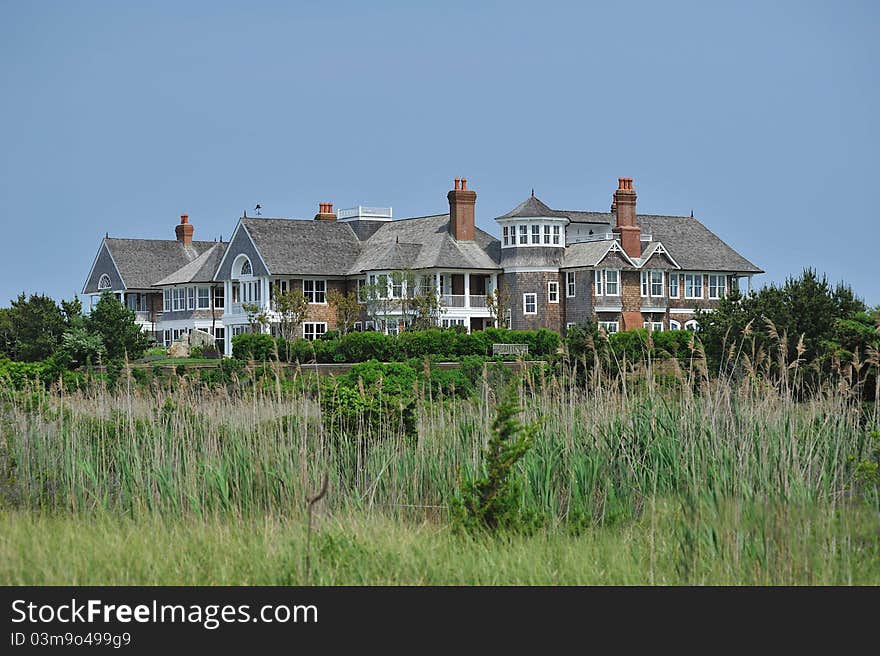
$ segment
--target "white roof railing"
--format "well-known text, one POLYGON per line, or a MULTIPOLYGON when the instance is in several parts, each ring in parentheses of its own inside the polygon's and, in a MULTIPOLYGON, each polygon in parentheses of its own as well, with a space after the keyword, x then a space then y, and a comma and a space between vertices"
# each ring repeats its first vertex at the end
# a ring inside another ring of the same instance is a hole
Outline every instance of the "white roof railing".
POLYGON ((392 207, 379 207, 357 206, 352 208, 339 209, 337 212, 337 219, 340 220, 344 219, 365 218, 389 220, 393 218, 392 207))

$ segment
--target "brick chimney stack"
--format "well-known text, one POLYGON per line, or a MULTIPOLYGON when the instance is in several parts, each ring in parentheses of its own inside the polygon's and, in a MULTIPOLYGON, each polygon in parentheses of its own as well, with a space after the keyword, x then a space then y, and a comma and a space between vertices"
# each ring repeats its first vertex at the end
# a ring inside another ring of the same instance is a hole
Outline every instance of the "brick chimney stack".
POLYGON ((333 209, 333 203, 319 203, 319 212, 315 215, 314 219, 324 221, 336 221, 337 217, 333 209))
POLYGON ((629 257, 635 258, 641 257, 640 229, 636 222, 636 203, 637 195, 633 188, 633 178, 619 178, 619 186, 614 195, 612 206, 612 212, 616 218, 616 226, 612 229, 618 236, 622 247, 629 257))
POLYGON ((456 178, 454 190, 449 191, 447 195, 450 211, 449 233, 458 241, 473 241, 475 231, 475 210, 476 192, 467 189, 467 178, 456 178))
POLYGON ((182 214, 180 217, 180 223, 175 228, 176 239, 184 245, 191 245, 193 240, 194 227, 188 222, 188 215, 182 214))

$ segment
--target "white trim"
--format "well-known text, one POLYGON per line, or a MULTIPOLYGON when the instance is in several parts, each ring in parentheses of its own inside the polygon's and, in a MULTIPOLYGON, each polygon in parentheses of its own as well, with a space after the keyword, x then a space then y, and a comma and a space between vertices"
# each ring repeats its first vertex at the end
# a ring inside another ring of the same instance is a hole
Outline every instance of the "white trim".
POLYGON ((681 269, 681 267, 668 251, 664 247, 661 242, 656 242, 657 244, 654 251, 646 258, 639 258, 639 263, 636 268, 641 268, 655 255, 659 253, 665 255, 677 269, 681 269))
MULTIPOLYGON (((217 276, 231 251, 230 247, 238 233, 239 229, 244 228, 245 233, 258 256, 266 271, 266 275, 270 276, 274 275, 269 268, 250 234, 244 226, 243 217, 239 219, 235 229, 229 241, 225 252, 215 272, 213 279, 215 281, 222 281, 227 279, 218 279, 217 276)), ((229 280, 233 279, 231 269, 229 280)))
POLYGON ((622 311, 622 304, 620 305, 598 305, 594 306, 593 311, 596 313, 618 313, 622 311))
POLYGON ((693 272, 689 273, 683 273, 684 281, 683 298, 690 300, 702 300, 706 298, 706 284, 707 280, 705 278, 706 274, 703 272, 693 272), (695 277, 699 275, 700 281, 700 296, 687 295, 687 276, 695 277))
MULTIPOLYGON (((327 297, 328 291, 327 280, 323 278, 303 278, 302 281, 301 290, 303 294, 307 299, 305 285, 306 281, 309 281, 313 283, 322 282, 324 286, 323 294, 324 298, 324 302, 309 301, 309 305, 328 305, 327 297)), ((314 284, 313 285, 312 293, 313 299, 318 292, 314 284)), ((388 296, 389 299, 395 298, 392 296, 388 296)), ((392 288, 391 284, 388 288, 392 288)))
MULTIPOLYGON (((85 282, 84 282, 82 294, 87 295, 86 289, 89 279, 91 278, 101 252, 101 248, 106 248, 112 263, 122 284, 122 288, 119 290, 110 290, 113 291, 127 291, 127 286, 117 264, 107 243, 107 239, 106 237, 102 239, 101 245, 93 261, 93 263, 85 282)), ((103 292, 107 290, 99 290, 103 292)))
POLYGON ((681 330, 682 326, 680 322, 676 321, 677 320, 670 319, 669 322, 669 330, 681 330))
POLYGON ((523 315, 537 315, 538 302, 537 301, 537 293, 532 292, 528 293, 523 293, 523 315), (526 297, 529 296, 534 296, 534 305, 535 309, 532 313, 527 311, 527 304, 526 297))
POLYGON ((670 308, 669 311, 670 314, 695 314, 696 310, 692 308, 670 308))
POLYGON ((534 267, 510 267, 502 269, 503 273, 518 273, 541 272, 547 272, 558 273, 560 268, 534 267))
POLYGON ((328 323, 325 321, 309 321, 303 322, 302 331, 303 335, 303 339, 310 339, 306 337, 306 326, 316 326, 321 325, 324 327, 324 331, 320 334, 313 330, 313 338, 308 341, 313 341, 319 339, 319 337, 327 332, 328 323))

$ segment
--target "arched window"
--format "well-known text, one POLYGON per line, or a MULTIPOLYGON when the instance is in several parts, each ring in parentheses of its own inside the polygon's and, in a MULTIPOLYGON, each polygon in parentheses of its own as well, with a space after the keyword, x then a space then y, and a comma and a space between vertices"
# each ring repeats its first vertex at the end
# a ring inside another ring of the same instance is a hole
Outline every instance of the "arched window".
POLYGON ((670 319, 669 324, 669 329, 672 330, 681 330, 681 325, 679 321, 673 320, 670 319))
POLYGON ((694 331, 695 332, 699 330, 699 327, 697 321, 693 319, 691 319, 685 323, 685 329, 690 331, 694 331))
POLYGON ((233 269, 233 277, 237 278, 254 275, 253 274, 252 264, 246 255, 239 255, 234 264, 233 269))
POLYGON ((108 274, 102 274, 99 279, 97 288, 100 290, 106 290, 111 288, 111 282, 110 278, 108 274))

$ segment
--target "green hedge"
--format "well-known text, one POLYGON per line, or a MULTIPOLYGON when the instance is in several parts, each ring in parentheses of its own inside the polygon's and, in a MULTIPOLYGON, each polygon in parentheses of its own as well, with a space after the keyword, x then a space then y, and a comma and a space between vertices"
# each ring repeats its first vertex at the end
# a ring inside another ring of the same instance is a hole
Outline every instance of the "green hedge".
POLYGON ((333 338, 310 341, 297 339, 290 343, 264 334, 243 334, 232 337, 233 354, 236 358, 263 361, 274 359, 276 350, 280 358, 291 362, 354 363, 376 360, 382 362, 401 362, 413 358, 426 358, 456 360, 469 356, 491 356, 492 343, 529 344, 529 356, 542 357, 553 355, 561 344, 558 333, 544 329, 533 331, 514 331, 492 328, 470 334, 453 330, 434 329, 422 331, 407 331, 395 336, 374 332, 357 332, 333 338))

